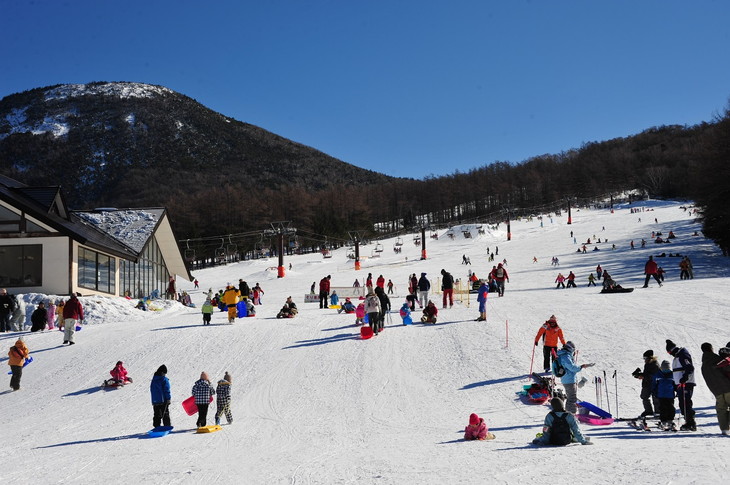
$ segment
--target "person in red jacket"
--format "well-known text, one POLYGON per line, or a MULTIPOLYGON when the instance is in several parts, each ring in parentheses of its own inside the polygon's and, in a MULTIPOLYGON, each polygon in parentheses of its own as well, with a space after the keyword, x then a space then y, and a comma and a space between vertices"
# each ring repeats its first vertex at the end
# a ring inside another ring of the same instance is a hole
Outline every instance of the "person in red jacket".
POLYGON ((558 342, 559 340, 564 346, 566 343, 562 330, 558 325, 557 319, 555 315, 552 315, 540 328, 535 338, 535 346, 537 346, 541 338, 543 339, 543 349, 544 363, 543 367, 546 373, 549 373, 551 369, 551 357, 557 352, 558 342))
POLYGON ((328 275, 321 280, 319 284, 319 299, 320 309, 325 309, 329 308, 329 304, 328 300, 329 296, 331 275, 328 275))
POLYGON ((650 278, 653 277, 657 282, 660 287, 663 286, 659 278, 658 271, 657 263, 653 260, 653 256, 649 256, 649 258, 644 268, 645 280, 643 288, 647 288, 650 278))
POLYGON ((493 273, 494 278, 496 282, 498 289, 499 296, 501 297, 504 295, 505 285, 505 281, 509 283, 509 277, 506 268, 504 268, 502 263, 499 263, 493 273))
POLYGON ((430 323, 435 324, 437 321, 438 310, 435 304, 429 299, 427 304, 423 310, 423 315, 421 318, 421 323, 430 323))
POLYGON ((83 308, 76 295, 77 294, 72 294, 69 299, 65 304, 63 309, 64 327, 64 344, 74 345, 74 335, 77 323, 80 324, 84 317, 83 308))

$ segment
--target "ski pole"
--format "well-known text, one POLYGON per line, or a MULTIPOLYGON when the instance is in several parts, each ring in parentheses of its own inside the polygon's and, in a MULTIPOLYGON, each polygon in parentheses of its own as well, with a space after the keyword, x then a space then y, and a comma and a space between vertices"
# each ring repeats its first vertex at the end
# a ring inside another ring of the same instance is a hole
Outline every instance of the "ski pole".
POLYGON ((528 373, 528 377, 532 375, 534 358, 535 352, 535 345, 533 345, 531 361, 529 375, 528 373))
POLYGON ((616 416, 619 416, 618 392, 617 375, 617 371, 615 368, 613 375, 614 380, 615 384, 615 392, 616 412, 616 416))
POLYGON ((606 371, 605 370, 603 371, 604 377, 604 381, 606 394, 607 404, 609 415, 611 411, 610 408, 610 397, 608 389, 608 384, 606 375, 606 371))

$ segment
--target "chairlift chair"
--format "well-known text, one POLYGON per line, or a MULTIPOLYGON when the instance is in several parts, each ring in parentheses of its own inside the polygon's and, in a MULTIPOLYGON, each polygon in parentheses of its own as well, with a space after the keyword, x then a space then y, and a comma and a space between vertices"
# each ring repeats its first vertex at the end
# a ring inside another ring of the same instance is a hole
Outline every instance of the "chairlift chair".
POLYGON ((226 247, 226 251, 228 256, 235 256, 237 253, 237 245, 231 242, 231 235, 229 235, 229 242, 227 246, 226 247))
POLYGON ((222 237, 221 246, 217 248, 216 249, 215 251, 216 259, 219 263, 225 262, 226 258, 226 251, 224 245, 224 241, 222 237))
POLYGON ((186 242, 186 248, 184 251, 184 257, 185 261, 190 262, 194 261, 195 259, 195 250, 190 248, 189 245, 189 238, 186 242))
POLYGON ((374 250, 374 252, 379 253, 383 252, 383 246, 380 242, 376 243, 374 250))
POLYGON ((398 236, 394 244, 396 246, 402 246, 403 244, 403 242, 402 237, 398 236))

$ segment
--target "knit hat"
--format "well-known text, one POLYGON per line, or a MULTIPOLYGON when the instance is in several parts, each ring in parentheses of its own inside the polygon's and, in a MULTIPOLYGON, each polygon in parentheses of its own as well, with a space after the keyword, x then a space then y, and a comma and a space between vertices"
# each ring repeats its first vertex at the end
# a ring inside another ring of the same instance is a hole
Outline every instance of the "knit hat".
POLYGON ((650 349, 646 351, 643 353, 644 360, 645 359, 652 357, 653 357, 654 354, 652 349, 650 349))
POLYGON ((701 344, 701 349, 703 353, 706 352, 713 352, 713 348, 711 344, 707 342, 705 342, 701 344))
POLYGON ((666 351, 671 354, 677 347, 675 343, 669 339, 667 339, 666 342, 666 351))
POLYGON ((726 347, 724 347, 719 349, 718 352, 719 356, 724 358, 730 356, 730 346, 726 347))
POLYGON ((565 410, 564 404, 562 400, 563 399, 557 398, 559 397, 555 397, 551 399, 550 404, 554 412, 555 411, 560 412, 564 412, 565 410))
POLYGON ((551 323, 557 324, 557 319, 555 315, 551 315, 551 316, 547 321, 547 323, 551 323))
POLYGON ((665 360, 661 362, 660 369, 663 370, 671 370, 670 364, 669 361, 665 360))
POLYGON ((575 344, 571 341, 567 341, 564 346, 563 349, 568 350, 566 351, 573 352, 575 349, 575 344))
POLYGON ((427 273, 423 272, 421 273, 421 277, 425 277, 427 273))
POLYGON ((202 372, 199 379, 209 381, 209 378, 206 372, 202 372))
POLYGON ((224 380, 225 380, 230 383, 232 383, 232 376, 227 372, 225 372, 224 376, 224 380))
POLYGON ((480 418, 479 417, 476 413, 472 413, 469 418, 469 424, 473 426, 478 425, 479 423, 480 418))
POLYGON ((167 368, 164 364, 160 366, 157 371, 158 374, 167 374, 167 368))
POLYGON ((123 362, 122 361, 119 361, 115 364, 118 365, 116 366, 123 365, 123 362))

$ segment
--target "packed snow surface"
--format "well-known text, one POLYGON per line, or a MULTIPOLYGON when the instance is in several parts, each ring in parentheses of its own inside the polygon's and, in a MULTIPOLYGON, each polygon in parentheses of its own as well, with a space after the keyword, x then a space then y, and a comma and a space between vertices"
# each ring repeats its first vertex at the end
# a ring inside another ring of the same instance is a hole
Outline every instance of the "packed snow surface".
MULTIPOLYGON (((179 289, 191 292, 196 309, 158 300, 147 313, 134 309, 135 301, 83 296, 88 323, 76 336, 77 345, 63 346, 60 332, 22 333, 35 360, 24 371, 20 391, 0 394, 3 413, 0 472, 3 483, 133 483, 330 484, 334 483, 433 484, 528 483, 554 481, 565 483, 720 483, 727 481, 730 438, 719 435, 713 399, 700 373, 702 342, 711 342, 717 350, 730 339, 727 323, 729 264, 710 241, 692 234, 702 228, 678 202, 647 201, 633 204, 645 212, 631 213, 629 208, 573 210, 572 226, 562 217, 512 221, 512 240, 507 242, 505 225, 466 239, 457 227, 453 241, 441 230, 438 240, 427 238, 427 260, 419 260, 421 250, 407 237, 401 254, 393 253, 394 240, 385 241, 381 257, 364 259, 362 270, 356 272, 343 247, 326 260, 317 254, 285 257, 286 277, 276 278, 275 259, 242 262, 195 272, 201 289, 182 281, 179 289), (597 364, 583 372, 589 381, 578 397, 596 404, 598 392, 603 408, 626 418, 641 413, 640 381, 630 375, 649 348, 664 361, 666 338, 690 349, 696 368, 697 433, 639 432, 620 422, 607 426, 580 426, 596 445, 541 449, 531 445, 549 406, 526 404, 516 393, 522 389, 535 351, 534 370, 541 370, 541 348, 532 346, 538 329, 552 313, 579 350, 578 362, 597 364), (487 323, 473 321, 478 315, 473 296, 439 312, 438 324, 402 326, 397 311, 407 290, 408 275, 426 273, 436 291, 442 267, 462 280, 470 269, 480 277, 505 258, 510 278, 504 298, 490 295, 487 323), (356 278, 363 282, 368 273, 394 281, 393 310, 381 335, 362 341, 353 317, 303 301, 312 283, 329 274, 335 287, 350 287, 356 278), (233 375, 232 400, 234 423, 213 434, 195 434, 195 420, 180 407, 203 370, 216 382, 227 371, 233 375), (209 287, 216 291, 240 278, 265 290, 257 316, 227 324, 225 314, 215 311, 211 326, 203 327, 199 308, 209 287), (145 438, 153 423, 148 382, 159 365, 166 364, 172 388, 172 433, 162 438, 145 438), (677 256, 656 258, 667 273, 664 287, 641 288, 646 257, 663 253, 691 255, 695 279, 680 282, 677 256), (588 273, 599 264, 634 293, 605 295, 587 284, 588 273), (463 442, 463 430, 472 412, 485 418, 496 441, 463 442), (99 388, 118 359, 123 361, 135 383, 111 391, 99 388), (301 311, 296 318, 279 320, 274 317, 290 294, 301 311), (578 289, 555 289, 555 276, 572 270, 577 274, 578 289), (651 232, 673 230, 677 237, 668 244, 653 243, 651 232), (587 238, 609 241, 590 245, 586 254, 575 252, 587 238), (500 249, 494 264, 486 261, 486 248, 500 249), (472 266, 460 265, 463 254, 471 259, 472 266), (594 377, 605 379, 600 389, 594 385, 594 377), (560 267, 551 266, 551 257, 559 257, 560 267)), ((7 349, 19 334, 0 335, 7 349)), ((42 295, 26 295, 30 310, 42 295)), ((361 248, 364 255, 374 255, 372 245, 361 248)))

